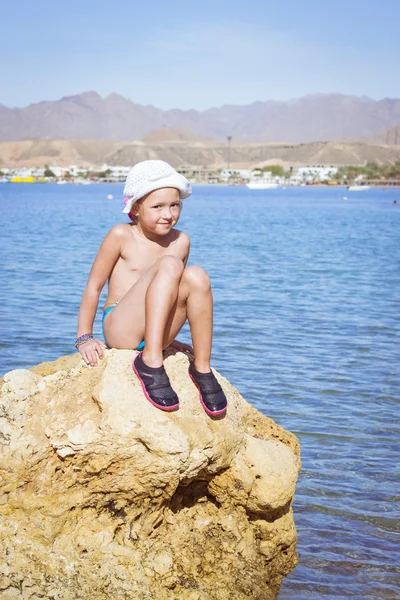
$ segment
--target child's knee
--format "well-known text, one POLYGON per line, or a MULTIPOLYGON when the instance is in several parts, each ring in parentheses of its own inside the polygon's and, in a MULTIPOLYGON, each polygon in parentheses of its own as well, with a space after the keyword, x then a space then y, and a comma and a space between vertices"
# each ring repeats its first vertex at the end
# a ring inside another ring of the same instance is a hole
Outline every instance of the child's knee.
POLYGON ((185 269, 182 278, 185 282, 191 288, 203 289, 208 290, 211 286, 210 279, 208 275, 205 270, 198 266, 190 266, 185 269))
POLYGON ((184 270, 184 266, 182 260, 178 257, 171 255, 166 255, 159 260, 159 268, 161 272, 168 273, 171 277, 178 278, 182 276, 184 270))

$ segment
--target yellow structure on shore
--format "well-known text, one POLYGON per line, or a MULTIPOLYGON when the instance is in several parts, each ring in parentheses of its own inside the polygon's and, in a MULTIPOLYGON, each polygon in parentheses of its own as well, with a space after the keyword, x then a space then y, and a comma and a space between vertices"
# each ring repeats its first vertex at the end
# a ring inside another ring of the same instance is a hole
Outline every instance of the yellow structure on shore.
POLYGON ((32 176, 20 177, 22 176, 17 176, 10 179, 11 184, 12 183, 35 183, 35 178, 32 176))

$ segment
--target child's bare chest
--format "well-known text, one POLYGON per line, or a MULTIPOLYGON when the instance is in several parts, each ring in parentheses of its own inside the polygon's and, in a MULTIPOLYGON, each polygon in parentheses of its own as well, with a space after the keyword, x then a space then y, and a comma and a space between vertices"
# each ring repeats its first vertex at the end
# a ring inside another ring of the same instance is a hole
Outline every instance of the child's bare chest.
POLYGON ((158 246, 152 247, 150 245, 128 244, 122 250, 119 262, 122 269, 136 274, 140 277, 142 275, 152 266, 165 255, 173 255, 183 259, 184 257, 180 256, 179 249, 175 243, 171 243, 169 246, 165 247, 158 246))

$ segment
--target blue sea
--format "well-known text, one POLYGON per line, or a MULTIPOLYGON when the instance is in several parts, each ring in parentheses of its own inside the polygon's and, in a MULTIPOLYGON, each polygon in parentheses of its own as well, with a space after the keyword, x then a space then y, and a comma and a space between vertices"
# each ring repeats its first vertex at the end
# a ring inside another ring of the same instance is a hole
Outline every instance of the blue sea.
MULTIPOLYGON (((300 188, 256 191, 241 187, 197 187, 184 205, 180 225, 192 238, 191 263, 203 266, 211 274, 215 303, 215 327, 213 365, 234 384, 251 404, 299 437, 302 448, 303 469, 299 479, 294 506, 298 537, 299 565, 283 582, 280 600, 336 599, 391 600, 400 597, 399 481, 400 313, 400 205, 400 190, 371 189, 357 193, 338 188, 300 188)), ((54 185, 0 184, 1 222, 1 307, 0 374, 74 353, 77 313, 87 276, 101 240, 113 223, 124 221, 121 185, 54 185)), ((94 332, 101 336, 100 308, 94 332)), ((187 327, 180 338, 189 341, 187 327)))

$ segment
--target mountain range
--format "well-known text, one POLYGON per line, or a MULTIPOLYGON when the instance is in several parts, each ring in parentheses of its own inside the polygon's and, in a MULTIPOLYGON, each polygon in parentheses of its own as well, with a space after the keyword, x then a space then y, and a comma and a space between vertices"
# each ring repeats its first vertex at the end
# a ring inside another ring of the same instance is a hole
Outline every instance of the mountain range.
POLYGON ((158 129, 187 131, 192 140, 198 137, 224 141, 229 135, 237 142, 282 142, 299 143, 345 139, 375 138, 379 132, 393 128, 400 124, 400 99, 373 100, 365 96, 357 97, 338 94, 315 94, 287 101, 258 101, 248 105, 226 105, 201 111, 174 109, 164 111, 153 106, 138 105, 114 92, 103 99, 97 92, 92 91, 63 98, 56 101, 44 101, 21 108, 9 108, 0 104, 0 141, 15 141, 31 139, 67 139, 123 141, 133 141, 142 139, 158 129))

